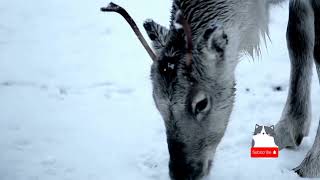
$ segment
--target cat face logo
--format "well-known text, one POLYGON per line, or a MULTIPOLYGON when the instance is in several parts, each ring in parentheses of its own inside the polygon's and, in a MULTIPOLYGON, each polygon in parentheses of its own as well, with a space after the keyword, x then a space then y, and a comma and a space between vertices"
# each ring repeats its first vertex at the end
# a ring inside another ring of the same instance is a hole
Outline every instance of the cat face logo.
POLYGON ((278 147, 275 143, 274 136, 275 138, 274 126, 261 126, 257 124, 256 124, 254 133, 253 135, 251 153, 251 157, 267 157, 271 158, 278 157, 278 153, 279 151, 278 147))
POLYGON ((254 134, 253 136, 252 147, 279 147, 275 144, 274 137, 275 137, 274 126, 261 126, 257 124, 256 123, 254 134))

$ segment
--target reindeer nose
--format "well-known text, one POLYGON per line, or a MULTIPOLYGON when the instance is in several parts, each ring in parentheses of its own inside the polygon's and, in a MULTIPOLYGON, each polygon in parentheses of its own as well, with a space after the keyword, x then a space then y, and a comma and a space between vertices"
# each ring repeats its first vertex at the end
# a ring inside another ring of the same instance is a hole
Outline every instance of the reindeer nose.
POLYGON ((181 162, 177 162, 170 160, 169 165, 170 176, 172 180, 195 180, 199 179, 202 175, 203 169, 203 163, 192 163, 194 162, 187 163, 181 162))
POLYGON ((176 140, 177 139, 168 139, 168 147, 170 156, 169 167, 170 176, 172 180, 195 180, 199 179, 199 177, 203 176, 204 167, 202 162, 200 161, 194 161, 186 159, 191 155, 185 152, 185 147, 186 147, 184 143, 176 140))

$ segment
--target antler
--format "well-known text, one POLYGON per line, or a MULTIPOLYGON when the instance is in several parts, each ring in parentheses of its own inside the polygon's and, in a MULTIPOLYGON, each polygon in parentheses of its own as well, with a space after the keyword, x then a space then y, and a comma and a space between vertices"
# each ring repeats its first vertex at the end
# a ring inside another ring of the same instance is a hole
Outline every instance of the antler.
POLYGON ((190 66, 192 62, 192 51, 193 47, 192 40, 192 35, 191 28, 189 24, 184 17, 181 10, 179 10, 176 15, 176 22, 181 25, 183 29, 186 36, 187 46, 187 52, 186 56, 187 58, 186 62, 187 66, 190 66))
POLYGON ((138 38, 146 50, 153 61, 156 61, 157 59, 156 55, 154 53, 150 47, 141 33, 139 29, 134 21, 124 8, 123 8, 120 6, 111 2, 110 2, 108 6, 107 7, 103 7, 102 6, 101 11, 106 12, 114 12, 118 13, 124 17, 122 18, 126 18, 125 19, 129 24, 132 29, 135 33, 138 38))

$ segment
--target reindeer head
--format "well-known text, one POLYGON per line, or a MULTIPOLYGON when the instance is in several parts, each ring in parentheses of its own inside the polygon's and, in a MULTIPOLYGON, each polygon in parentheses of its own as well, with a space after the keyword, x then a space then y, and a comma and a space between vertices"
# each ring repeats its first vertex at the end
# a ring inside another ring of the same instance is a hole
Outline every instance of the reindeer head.
POLYGON ((111 3, 108 10, 116 11, 124 16, 134 29, 140 40, 147 50, 154 62, 151 68, 151 77, 153 85, 153 97, 156 106, 162 116, 165 123, 167 138, 167 142, 170 156, 169 169, 171 178, 176 180, 199 179, 208 174, 210 170, 212 159, 217 146, 224 134, 233 105, 235 88, 234 74, 230 69, 230 64, 227 59, 226 48, 228 44, 228 38, 222 27, 215 24, 210 25, 195 36, 192 37, 192 32, 191 28, 185 19, 182 12, 178 8, 174 13, 171 27, 168 29, 158 24, 151 20, 147 20, 144 24, 145 29, 152 42, 154 52, 150 49, 130 17, 125 10, 111 3))

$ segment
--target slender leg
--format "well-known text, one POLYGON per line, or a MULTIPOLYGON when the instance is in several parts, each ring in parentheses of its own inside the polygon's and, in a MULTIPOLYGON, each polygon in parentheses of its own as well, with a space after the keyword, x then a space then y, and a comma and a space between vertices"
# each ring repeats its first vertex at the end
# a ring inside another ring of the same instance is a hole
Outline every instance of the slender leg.
POLYGON ((308 153, 305 158, 299 166, 294 169, 293 169, 296 173, 302 177, 308 177, 312 178, 316 177, 320 177, 320 125, 319 123, 317 134, 313 145, 311 149, 308 153))
MULTIPOLYGON (((311 149, 308 153, 306 157, 303 161, 298 167, 294 169, 300 176, 305 177, 320 177, 320 125, 319 123, 317 134, 313 145, 311 149)), ((313 1, 312 5, 314 10, 315 34, 315 39, 314 56, 319 82, 320 84, 320 1, 318 0, 313 0, 313 1)))
POLYGON ((290 0, 289 19, 287 30, 287 41, 291 64, 290 85, 289 93, 287 99, 287 101, 280 120, 276 126, 275 130, 276 134, 276 143, 280 148, 295 147, 299 146, 304 136, 308 135, 310 125, 311 115, 310 88, 311 84, 313 60, 314 38, 314 17, 313 10, 309 2, 305 0, 290 0))

